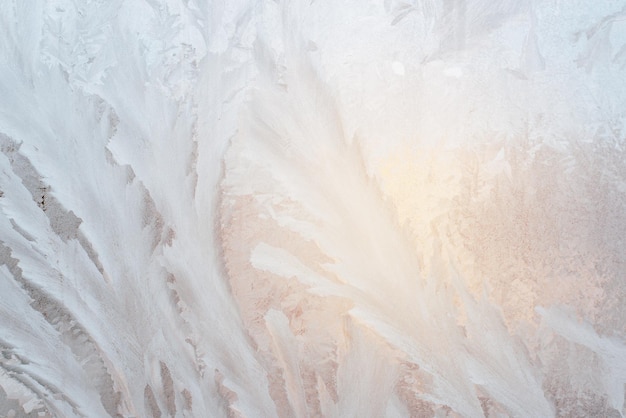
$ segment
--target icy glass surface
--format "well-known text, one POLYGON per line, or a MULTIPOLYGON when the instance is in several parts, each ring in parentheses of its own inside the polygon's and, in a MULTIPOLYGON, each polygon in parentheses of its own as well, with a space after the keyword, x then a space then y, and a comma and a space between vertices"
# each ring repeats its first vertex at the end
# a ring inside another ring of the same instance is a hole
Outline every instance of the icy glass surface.
POLYGON ((625 417, 626 366, 626 2, 567 0, 6 0, 0 1, 0 417, 625 417))

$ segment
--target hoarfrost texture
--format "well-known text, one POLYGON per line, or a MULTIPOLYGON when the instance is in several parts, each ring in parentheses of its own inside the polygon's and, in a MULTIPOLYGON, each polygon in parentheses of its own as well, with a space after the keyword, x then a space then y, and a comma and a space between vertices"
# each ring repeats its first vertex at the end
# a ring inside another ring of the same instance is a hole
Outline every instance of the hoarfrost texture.
POLYGON ((626 341, 626 4, 623 0, 343 0, 204 0, 3 0, 0 9, 0 417, 625 417, 626 341))

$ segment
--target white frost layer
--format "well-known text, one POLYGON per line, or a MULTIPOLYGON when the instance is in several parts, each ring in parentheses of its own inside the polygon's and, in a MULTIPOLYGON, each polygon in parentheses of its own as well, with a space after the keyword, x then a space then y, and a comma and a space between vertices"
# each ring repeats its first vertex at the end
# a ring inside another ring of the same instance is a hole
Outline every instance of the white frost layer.
POLYGON ((287 416, 485 416, 490 417, 625 416, 626 334, 623 275, 626 270, 626 116, 626 5, 623 0, 584 2, 495 0, 199 1, 195 0, 81 1, 6 0, 0 8, 0 416, 287 416))

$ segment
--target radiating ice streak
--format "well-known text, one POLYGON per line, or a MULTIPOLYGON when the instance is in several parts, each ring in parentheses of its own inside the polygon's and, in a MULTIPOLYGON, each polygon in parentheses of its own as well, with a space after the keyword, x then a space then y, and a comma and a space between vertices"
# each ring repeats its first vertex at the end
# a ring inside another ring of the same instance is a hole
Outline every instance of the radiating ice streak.
MULTIPOLYGON (((75 213, 82 221, 73 237, 45 216, 56 217, 42 204, 38 207, 15 176, 0 188, 10 203, 2 207, 8 231, 26 231, 2 235, 3 242, 16 235, 30 243, 23 244, 17 238, 9 243, 25 275, 54 296, 60 307, 72 313, 74 327, 88 330, 88 339, 76 344, 59 334, 44 339, 66 344, 77 350, 89 348, 91 339, 108 356, 117 379, 114 390, 122 393, 122 405, 107 405, 108 411, 85 412, 88 416, 123 415, 143 416, 145 410, 167 413, 208 416, 222 402, 216 388, 234 388, 240 396, 232 401, 248 414, 269 415, 271 409, 256 385, 264 378, 248 350, 235 310, 230 307, 211 244, 211 227, 198 230, 195 226, 211 224, 197 218, 210 218, 215 187, 196 193, 204 199, 197 209, 193 201, 195 183, 186 177, 196 175, 191 167, 198 138, 215 133, 215 123, 195 128, 196 109, 188 89, 199 79, 212 79, 222 68, 207 60, 202 73, 189 72, 179 84, 169 71, 147 73, 134 29, 145 30, 141 25, 99 13, 90 16, 71 13, 68 7, 62 21, 69 33, 82 34, 84 41, 100 29, 91 26, 99 19, 108 22, 109 37, 100 56, 107 59, 93 59, 95 48, 58 51, 50 48, 50 31, 27 27, 41 23, 42 9, 30 6, 32 17, 19 26, 11 13, 4 14, 8 36, 2 38, 6 53, 17 53, 17 43, 30 60, 3 60, 1 89, 5 97, 1 106, 2 132, 21 145, 19 152, 33 164, 51 196, 66 213, 75 213), (193 306, 184 316, 192 322, 191 334, 182 334, 168 287, 175 286, 184 306, 193 306), (199 248, 195 256, 182 249, 186 263, 178 263, 179 253, 163 251, 177 235, 182 235, 174 245, 199 248), (208 362, 208 370, 218 367, 226 377, 218 386, 210 372, 204 377, 208 362), (152 373, 152 365, 167 364, 173 389, 163 373, 152 373), (165 169, 172 155, 178 156, 170 177, 165 169), (233 372, 241 366, 241 358, 249 366, 245 375, 233 372), (36 40, 32 52, 26 39, 16 39, 23 34, 36 40), (168 270, 176 270, 176 279, 168 284, 168 270), (173 139, 181 148, 173 153, 168 145, 173 139), (136 143, 143 158, 132 158, 136 143), (159 148, 156 137, 165 140, 159 148), (176 187, 162 187, 165 181, 176 187), (229 348, 215 350, 215 344, 229 348), (179 189, 178 182, 189 184, 179 189)), ((81 364, 93 380, 85 385, 85 402, 80 393, 68 389, 66 403, 101 405, 87 396, 92 390, 107 392, 97 385, 97 370, 89 364, 81 364)), ((211 148, 199 147, 212 163, 197 171, 219 176, 219 151, 229 136, 212 137, 211 148)), ((63 386, 50 379, 50 391, 63 392, 63 386)), ((222 89, 232 100, 231 89, 238 91, 241 86, 226 86, 222 89)), ((177 68, 177 62, 158 62, 155 70, 162 70, 161 64, 177 68)), ((20 16, 28 16, 17 3, 12 6, 20 16)), ((187 57, 197 65, 203 55, 187 57)), ((67 360, 76 364, 84 362, 80 356, 67 360)), ((62 363, 50 358, 51 364, 62 367, 62 363)), ((43 304, 42 296, 32 296, 43 304)), ((29 343, 19 344, 29 351, 29 343)), ((232 129, 226 122, 224 132, 232 129)), ((176 36, 185 28, 177 27, 176 36)), ((172 43, 184 41, 184 35, 172 43)), ((62 5, 52 12, 62 12, 62 5)))
MULTIPOLYGON (((443 302, 440 309, 430 298, 446 298, 445 294, 428 293, 434 289, 417 285, 423 282, 416 259, 411 262, 409 241, 399 233, 391 215, 367 179, 355 147, 346 147, 340 130, 319 128, 335 126, 324 119, 324 113, 331 116, 332 103, 326 100, 325 113, 313 112, 309 107, 312 102, 301 98, 314 90, 300 85, 291 88, 288 93, 279 93, 283 100, 274 100, 271 92, 266 101, 260 93, 254 103, 264 111, 262 116, 252 114, 252 124, 272 120, 277 121, 254 130, 244 131, 230 150, 224 187, 231 196, 259 192, 277 197, 260 200, 260 205, 271 211, 278 201, 290 199, 304 208, 318 207, 310 216, 319 218, 312 224, 310 237, 334 262, 323 266, 345 284, 326 286, 325 294, 335 287, 335 295, 345 297, 357 306, 351 311, 390 344, 406 352, 411 360, 423 366, 425 370, 435 374, 438 386, 428 399, 443 403, 450 396, 457 400, 452 407, 461 413, 475 415, 481 410, 471 385, 463 381, 464 355, 460 335, 454 336, 456 324, 446 319, 450 305, 443 302), (437 338, 435 329, 450 338, 445 345, 449 350, 460 349, 458 363, 450 368, 444 364, 450 360, 433 358, 446 341, 437 338), (320 145, 329 149, 323 160, 310 159, 319 150, 320 145), (257 175, 254 183, 247 181, 248 173, 257 171, 262 173, 266 180, 257 175), (301 114, 310 115, 318 121, 298 121, 301 114), (431 318, 420 318, 413 305, 421 306, 421 314, 431 318), (241 156, 249 163, 245 166, 237 164, 241 156), (257 160, 251 157, 260 153, 265 157, 257 160), (434 321, 437 325, 427 326, 426 321, 434 321), (277 125, 279 115, 285 125, 277 125), (302 125, 312 128, 302 132, 302 125), (389 301, 394 301, 393 307, 388 307, 389 301), (276 111, 268 107, 275 104, 276 111), (287 139, 284 132, 290 132, 287 139)), ((319 293, 309 278, 312 273, 284 250, 276 249, 262 242, 251 250, 251 265, 287 279, 294 275, 319 293)), ((290 210, 284 208, 276 218, 285 219, 290 210)), ((545 404, 539 415, 549 415, 550 408, 545 404)), ((253 225, 251 217, 241 220, 253 225)), ((289 56, 297 61, 299 56, 289 56)), ((509 338, 506 333, 498 336, 509 338)))
POLYGON ((542 316, 542 322, 569 341, 587 347, 600 357, 602 362, 603 383, 608 396, 610 405, 618 411, 622 411, 624 407, 624 393, 620 387, 626 379, 626 344, 621 339, 599 336, 595 330, 587 323, 575 320, 571 314, 553 306, 549 308, 537 307, 537 312, 542 316))
POLYGON ((25 283, 17 283, 5 264, 0 266, 2 278, 0 286, 4 297, 0 306, 0 314, 8 330, 3 333, 2 343, 11 345, 3 348, 4 356, 1 366, 5 372, 30 389, 40 401, 44 399, 44 394, 51 396, 63 390, 65 397, 45 404, 50 412, 64 416, 77 416, 93 414, 100 415, 107 413, 103 407, 97 389, 91 386, 91 377, 76 363, 70 348, 58 343, 58 331, 42 317, 41 312, 31 309, 32 297, 24 289, 25 283), (7 361, 11 353, 17 355, 21 363, 7 361), (11 299, 5 296, 11 295, 11 299))
MULTIPOLYGON (((442 402, 448 396, 461 401, 446 401, 454 409, 472 415, 499 410, 515 415, 551 416, 554 412, 551 402, 556 395, 544 386, 545 373, 524 345, 518 342, 512 318, 493 306, 498 294, 481 297, 474 280, 506 283, 509 278, 503 268, 503 277, 485 278, 471 268, 475 259, 462 248, 467 236, 460 236, 454 221, 466 221, 451 211, 462 211, 463 194, 488 206, 500 203, 483 201, 501 193, 503 184, 522 182, 520 163, 506 146, 494 153, 481 150, 481 121, 515 145, 518 140, 524 143, 523 135, 507 131, 506 124, 517 120, 518 113, 470 116, 483 103, 492 107, 502 92, 496 87, 484 95, 465 97, 473 88, 460 94, 444 89, 450 96, 427 104, 434 108, 431 125, 411 125, 423 135, 455 136, 440 147, 407 148, 412 151, 450 155, 449 164, 470 164, 472 152, 493 163, 479 176, 475 187, 464 165, 454 177, 445 165, 429 173, 448 188, 441 192, 444 202, 431 200, 440 217, 427 212, 430 197, 420 196, 434 180, 424 175, 425 185, 415 181, 415 190, 401 190, 415 198, 414 214, 406 211, 414 229, 419 227, 418 250, 432 260, 411 260, 412 241, 403 237, 379 196, 366 186, 369 156, 357 157, 357 149, 344 146, 354 139, 345 137, 332 110, 347 119, 354 115, 327 99, 321 110, 318 103, 328 85, 311 81, 319 77, 304 64, 310 58, 296 52, 297 46, 286 41, 279 59, 286 66, 279 70, 287 88, 277 81, 275 92, 265 86, 271 77, 262 78, 243 127, 227 155, 224 189, 234 206, 248 205, 248 211, 225 205, 228 228, 257 231, 244 237, 254 240, 238 249, 228 243, 225 257, 248 261, 259 271, 246 273, 246 280, 292 289, 285 298, 308 298, 293 284, 296 277, 318 295, 317 283, 324 283, 324 295, 334 288, 337 296, 346 297, 356 306, 348 310, 392 346, 399 346, 428 372, 435 374, 435 384, 426 390, 429 401, 442 402), (298 239, 312 243, 332 261, 319 264, 301 253, 286 250, 298 239), (445 107, 456 99, 468 99, 470 125, 463 126, 461 117, 453 118, 445 107), (456 282, 447 275, 445 266, 447 261, 457 265, 462 278, 456 282), (444 347, 455 355, 456 363, 450 366, 437 356, 444 347), (516 387, 529 387, 527 398, 514 395, 516 387), (324 274, 343 284, 327 285, 324 274), (394 307, 384 306, 392 299, 394 307), (423 278, 424 270, 432 276, 423 278)), ((493 17, 494 26, 484 27, 479 18, 469 22, 478 28, 470 36, 475 42, 501 25, 507 25, 516 12, 501 4, 507 12, 493 17)), ((243 315, 251 320, 269 304, 281 305, 281 299, 259 292, 258 306, 248 299, 241 299, 243 315)), ((530 33, 524 68, 531 72, 544 70, 543 56, 530 33)), ((424 78, 437 81, 438 69, 445 70, 445 62, 431 62, 421 67, 424 78)), ((548 128, 551 135, 567 127, 567 116, 548 128)), ((471 69, 462 76, 482 80, 482 75, 471 71, 472 60, 463 62, 471 69)), ((536 103, 537 97, 530 94, 524 99, 542 109, 551 101, 536 103)), ((287 12, 283 17, 284 30, 293 31, 287 12)), ((393 127, 385 125, 375 133, 395 132, 393 127)), ((524 202, 530 201, 535 189, 528 187, 524 202)), ((485 5, 471 3, 469 15, 485 5)), ((455 61, 447 49, 440 59, 455 61)), ((481 55, 474 44, 468 53, 481 55)), ((516 289, 529 284, 515 280, 516 289)), ((295 330, 298 317, 289 317, 295 330)), ((237 282, 243 278, 233 275, 230 280, 237 282)), ((519 218, 528 223, 526 211, 519 218)), ((264 68, 272 72, 276 68, 265 64, 264 68)), ((484 139, 487 149, 492 139, 484 139)), ((365 110, 351 108, 354 114, 365 110)), ((554 91, 565 88, 561 83, 554 91)), ((255 335, 263 330, 255 327, 255 335)))

